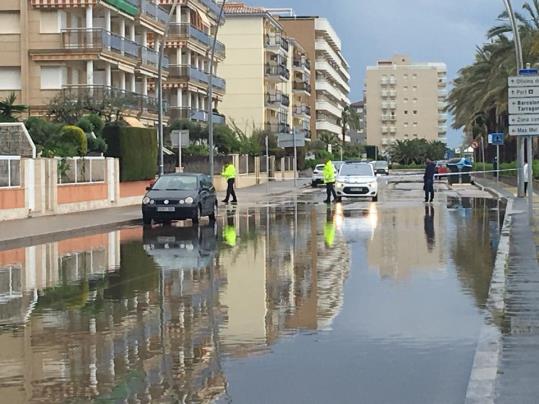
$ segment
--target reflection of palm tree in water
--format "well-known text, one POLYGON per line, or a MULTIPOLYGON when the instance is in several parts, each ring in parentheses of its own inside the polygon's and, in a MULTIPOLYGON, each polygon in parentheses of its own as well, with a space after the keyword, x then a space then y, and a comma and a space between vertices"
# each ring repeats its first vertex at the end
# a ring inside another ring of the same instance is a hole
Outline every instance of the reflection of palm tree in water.
POLYGON ((434 218, 434 207, 431 205, 425 205, 424 225, 424 229, 426 238, 427 246, 429 252, 432 251, 435 245, 435 241, 434 218))

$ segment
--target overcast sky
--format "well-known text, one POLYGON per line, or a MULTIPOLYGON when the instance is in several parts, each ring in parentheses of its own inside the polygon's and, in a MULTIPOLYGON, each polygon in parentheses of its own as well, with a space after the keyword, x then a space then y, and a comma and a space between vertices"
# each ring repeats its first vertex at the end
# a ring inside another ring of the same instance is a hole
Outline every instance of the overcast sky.
MULTIPOLYGON (((485 34, 489 27, 496 23, 496 18, 504 9, 503 0, 324 0, 246 0, 246 4, 270 7, 292 7, 297 15, 318 15, 328 18, 342 40, 344 54, 351 66, 351 101, 361 99, 363 87, 363 79, 366 66, 374 64, 379 59, 387 58, 395 53, 404 53, 410 55, 414 61, 441 62, 447 63, 449 80, 453 79, 460 68, 472 62, 475 48, 485 41, 485 34)), ((448 137, 450 145, 455 146, 460 144, 458 133, 452 130, 448 137)), ((523 0, 512 0, 516 10, 523 4, 523 0)))

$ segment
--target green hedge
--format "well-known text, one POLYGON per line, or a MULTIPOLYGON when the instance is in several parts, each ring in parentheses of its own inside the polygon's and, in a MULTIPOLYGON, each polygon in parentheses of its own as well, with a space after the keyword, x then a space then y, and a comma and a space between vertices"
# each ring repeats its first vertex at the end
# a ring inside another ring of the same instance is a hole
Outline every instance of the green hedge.
POLYGON ((157 142, 156 129, 146 128, 139 128, 116 126, 106 126, 103 131, 103 135, 108 145, 107 156, 119 158, 120 162, 120 181, 134 181, 151 179, 157 174, 157 142))

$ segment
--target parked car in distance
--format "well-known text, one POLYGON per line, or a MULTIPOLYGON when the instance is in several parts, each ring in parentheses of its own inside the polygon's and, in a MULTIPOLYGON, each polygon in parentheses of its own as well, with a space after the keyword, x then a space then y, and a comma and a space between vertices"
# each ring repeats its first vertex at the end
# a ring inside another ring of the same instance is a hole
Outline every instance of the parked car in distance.
POLYGON ((447 166, 447 161, 441 160, 436 162, 436 169, 435 167, 436 174, 438 174, 437 178, 439 179, 447 177, 446 175, 442 175, 449 173, 449 170, 447 166))
POLYGON ((375 161, 372 163, 374 167, 375 173, 375 174, 380 175, 389 175, 389 165, 387 161, 375 161))
POLYGON ((143 222, 147 225, 152 223, 152 221, 159 223, 166 223, 176 220, 184 220, 191 219, 194 224, 198 223, 201 217, 208 216, 211 222, 215 220, 217 212, 217 197, 215 189, 209 176, 202 174, 180 173, 163 175, 159 178, 152 187, 147 187, 147 192, 143 198, 142 203, 142 208, 143 222))
POLYGON ((374 169, 373 164, 369 163, 355 162, 347 162, 342 165, 336 179, 336 193, 339 198, 371 198, 374 203, 378 200, 378 184, 374 169))
POLYGON ((311 185, 314 189, 315 188, 319 185, 324 183, 323 178, 323 174, 324 164, 317 164, 313 170, 311 185))

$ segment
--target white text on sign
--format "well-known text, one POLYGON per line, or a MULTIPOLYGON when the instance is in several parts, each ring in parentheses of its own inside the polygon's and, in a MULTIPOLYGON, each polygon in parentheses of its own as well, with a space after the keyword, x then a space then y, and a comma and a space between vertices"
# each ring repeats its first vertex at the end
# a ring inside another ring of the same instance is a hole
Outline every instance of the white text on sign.
POLYGON ((539 98, 516 98, 514 99, 510 99, 509 104, 509 114, 539 114, 539 98))

